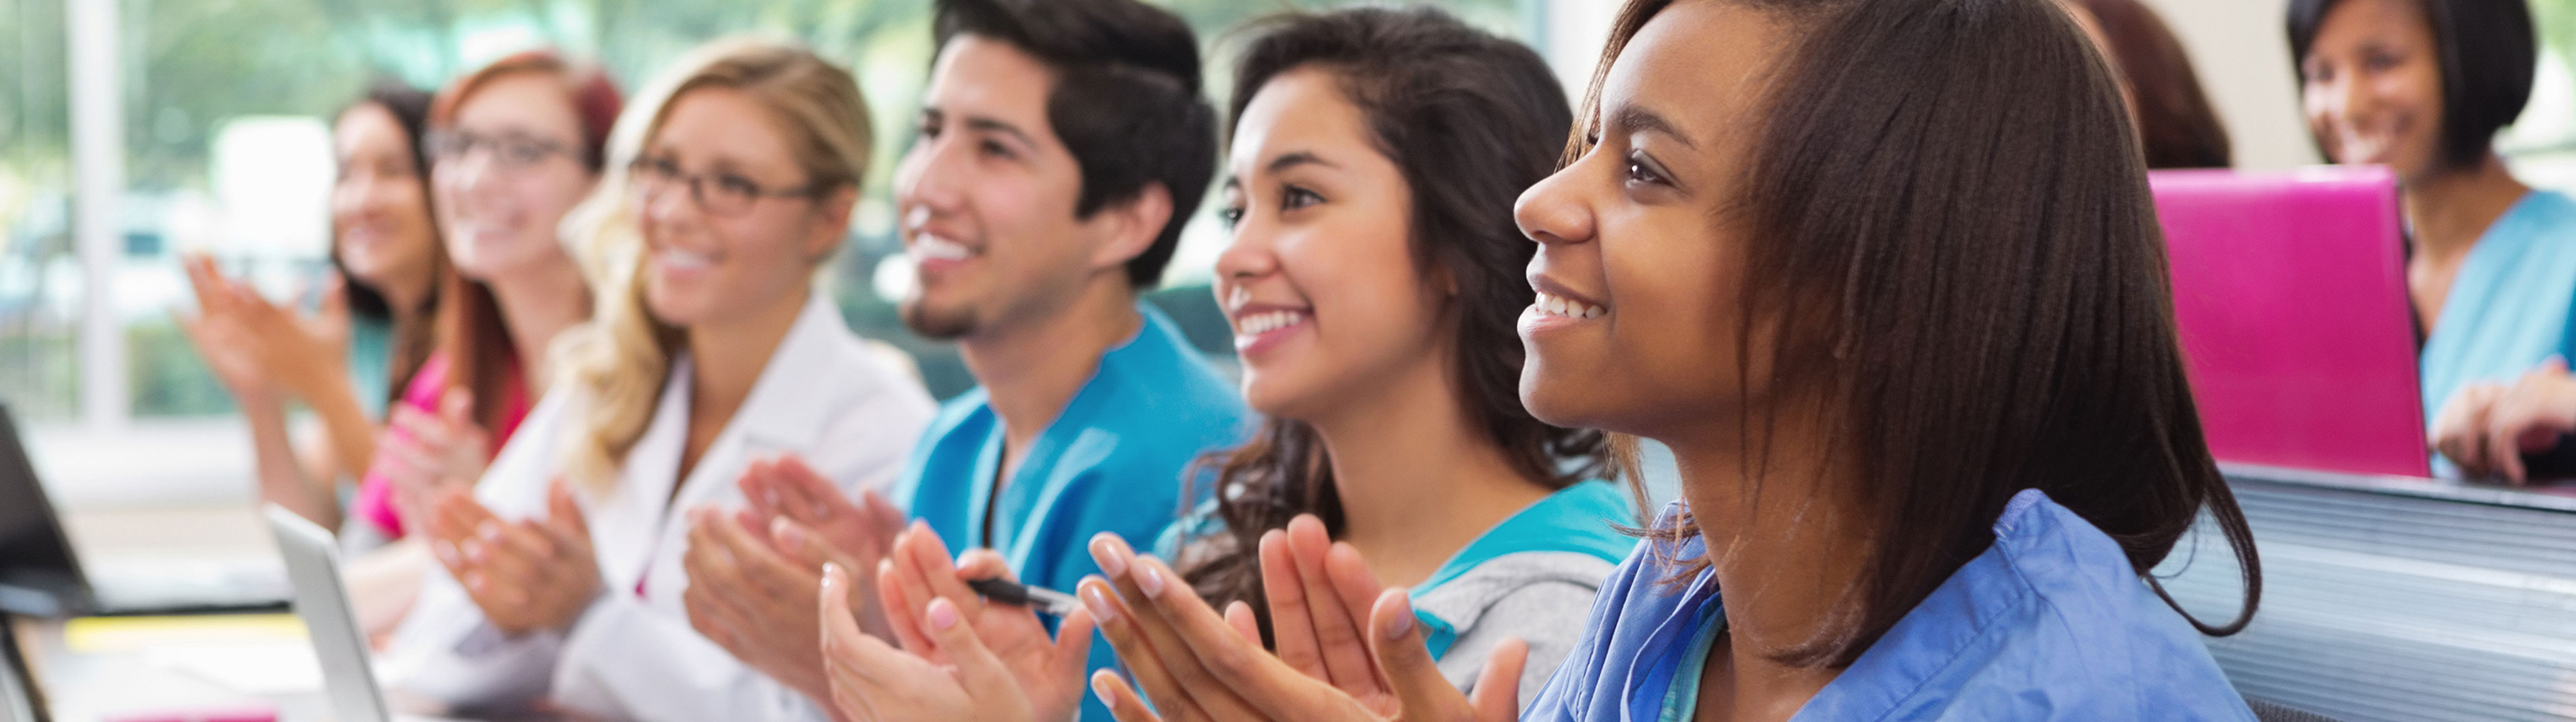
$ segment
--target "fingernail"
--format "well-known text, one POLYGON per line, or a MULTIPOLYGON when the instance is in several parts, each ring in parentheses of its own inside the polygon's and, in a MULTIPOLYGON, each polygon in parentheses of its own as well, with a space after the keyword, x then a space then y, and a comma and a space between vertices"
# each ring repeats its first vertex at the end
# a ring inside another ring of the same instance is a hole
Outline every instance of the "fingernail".
POLYGON ((497 523, 486 521, 478 525, 477 530, 477 535, 486 540, 497 540, 501 533, 501 529, 497 523))
POLYGON ((782 517, 773 521, 772 528, 773 534, 786 543, 793 546, 802 546, 806 540, 803 530, 782 517))
POLYGON ((1136 582, 1141 591, 1150 597, 1160 597, 1165 585, 1164 580, 1158 570, 1153 565, 1138 565, 1138 572, 1136 576, 1136 582))
POLYGON ((1094 537, 1089 549, 1105 576, 1113 579, 1125 575, 1127 568, 1126 559, 1120 554, 1114 536, 1105 533, 1094 537))
POLYGON ((958 611, 954 604, 944 597, 932 601, 928 606, 926 614, 927 620, 931 628, 935 631, 944 631, 954 626, 958 621, 959 616, 958 611))
POLYGON ((836 587, 836 575, 846 575, 847 571, 842 569, 837 563, 827 561, 823 568, 823 575, 821 583, 822 590, 828 594, 836 587))
POLYGON ((1117 615, 1112 606, 1101 591, 1101 587, 1097 585, 1088 585, 1080 590, 1085 605, 1097 622, 1106 623, 1115 619, 1117 615))
POLYGON ((1392 619, 1384 626, 1383 637, 1388 640, 1399 640, 1411 631, 1415 621, 1409 602, 1399 605, 1400 613, 1391 615, 1392 619))
POLYGON ((1104 705, 1113 705, 1113 693, 1108 674, 1104 669, 1103 673, 1094 675, 1091 681, 1092 690, 1104 705))
POLYGON ((433 545, 440 559, 452 565, 458 561, 458 552, 456 547, 453 543, 446 540, 439 540, 433 545))

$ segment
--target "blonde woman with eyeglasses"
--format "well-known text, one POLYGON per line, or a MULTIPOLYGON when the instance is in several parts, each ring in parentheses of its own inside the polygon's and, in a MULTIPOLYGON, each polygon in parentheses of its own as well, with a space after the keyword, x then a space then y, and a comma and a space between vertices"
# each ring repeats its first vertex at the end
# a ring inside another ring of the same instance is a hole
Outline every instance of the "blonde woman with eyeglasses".
POLYGON ((597 222, 583 233, 584 259, 596 274, 595 318, 560 345, 558 387, 538 403, 476 489, 447 489, 432 502, 425 526, 442 567, 395 639, 387 669, 396 687, 445 703, 451 711, 512 711, 546 700, 563 712, 614 719, 824 719, 821 709, 693 629, 686 603, 693 519, 746 502, 736 481, 755 458, 794 452, 848 496, 891 482, 933 410, 918 380, 853 334, 815 278, 847 235, 870 147, 865 103, 849 73, 799 47, 728 39, 695 50, 621 122, 613 167, 626 171, 602 184, 597 222))

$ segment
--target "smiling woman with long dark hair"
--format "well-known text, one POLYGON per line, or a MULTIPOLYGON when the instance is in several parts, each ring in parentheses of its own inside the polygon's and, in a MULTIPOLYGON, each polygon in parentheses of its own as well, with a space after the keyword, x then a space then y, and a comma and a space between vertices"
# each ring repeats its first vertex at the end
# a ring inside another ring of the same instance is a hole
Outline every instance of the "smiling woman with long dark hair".
MULTIPOLYGON (((2252 616, 2260 575, 2249 530, 2204 443, 2180 362, 2160 236, 2135 138, 2113 77, 2070 18, 2050 0, 1632 0, 1621 11, 1587 99, 1567 166, 1520 197, 1517 220, 1541 247, 1528 272, 1539 301, 1523 314, 1521 398, 1541 421, 1652 438, 1674 449, 1683 496, 1603 587, 1584 635, 1523 719, 1874 720, 2252 719, 2198 637, 2239 631, 2252 616), (2149 573, 2207 511, 2232 547, 2249 588, 2234 620, 2211 625, 2176 611, 2149 573)), ((1488 689, 1509 666, 1489 667, 1474 704, 1438 680, 1406 596, 1380 595, 1365 636, 1390 693, 1374 700, 1259 654, 1150 557, 1105 560, 1125 573, 1083 589, 1153 708, 1112 675, 1094 677, 1119 718, 1492 719, 1510 716, 1512 699, 1488 689)), ((1359 640, 1324 641, 1331 653, 1354 653, 1359 640)))

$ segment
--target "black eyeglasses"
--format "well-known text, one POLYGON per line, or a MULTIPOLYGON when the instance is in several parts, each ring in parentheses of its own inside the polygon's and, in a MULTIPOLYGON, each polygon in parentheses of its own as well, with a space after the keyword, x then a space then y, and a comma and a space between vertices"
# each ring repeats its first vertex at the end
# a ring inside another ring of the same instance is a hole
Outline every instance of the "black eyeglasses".
POLYGON ((576 152, 567 142, 512 132, 490 135, 454 130, 428 132, 423 141, 424 153, 440 163, 461 161, 479 149, 489 150, 502 167, 520 169, 533 166, 555 155, 572 155, 576 152))
POLYGON ((737 216, 747 212, 759 200, 765 198, 816 198, 826 188, 826 184, 814 183, 790 189, 766 189, 759 183, 733 172, 691 173, 683 171, 674 159, 666 158, 638 158, 629 167, 631 190, 640 204, 649 204, 656 195, 675 184, 686 184, 695 202, 708 213, 721 216, 737 216))

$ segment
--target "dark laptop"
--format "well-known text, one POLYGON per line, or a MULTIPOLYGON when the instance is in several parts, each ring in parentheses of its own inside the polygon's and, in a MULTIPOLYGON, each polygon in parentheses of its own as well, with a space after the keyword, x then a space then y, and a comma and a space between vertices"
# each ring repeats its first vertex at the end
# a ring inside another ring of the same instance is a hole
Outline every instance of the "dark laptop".
POLYGON ((281 568, 272 563, 241 570, 221 570, 213 574, 108 575, 112 582, 85 574, 46 495, 22 443, 22 437, 6 405, 0 403, 0 613, 40 617, 284 611, 290 589, 281 568))

